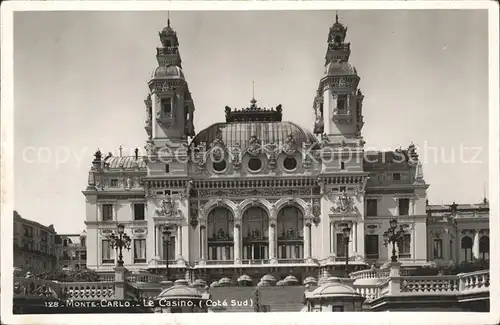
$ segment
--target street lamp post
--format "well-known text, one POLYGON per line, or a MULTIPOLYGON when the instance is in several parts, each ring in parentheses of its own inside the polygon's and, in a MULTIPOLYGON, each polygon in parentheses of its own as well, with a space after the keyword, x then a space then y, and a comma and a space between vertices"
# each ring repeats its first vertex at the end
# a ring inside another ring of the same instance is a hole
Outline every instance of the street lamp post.
POLYGON ((396 219, 392 219, 390 222, 390 226, 388 230, 383 233, 384 242, 384 246, 386 246, 387 247, 389 243, 392 243, 392 251, 391 262, 397 262, 398 259, 396 255, 396 244, 400 242, 403 237, 404 231, 404 226, 402 225, 401 224, 398 230, 398 223, 396 219))
POLYGON ((113 232, 109 237, 111 241, 110 244, 111 248, 116 249, 119 253, 117 262, 118 266, 123 266, 124 263, 123 258, 122 252, 123 248, 130 250, 131 238, 125 233, 124 232, 125 226, 122 224, 118 224, 117 227, 117 231, 118 235, 115 235, 113 232))
POLYGON ((166 262, 166 279, 168 282, 169 278, 169 244, 172 231, 170 227, 165 227, 163 230, 163 237, 164 247, 166 262))
POLYGON ((348 268, 349 256, 349 239, 351 228, 348 227, 350 226, 347 226, 342 229, 344 239, 345 249, 345 256, 346 260, 345 269, 345 277, 348 278, 349 276, 348 268))

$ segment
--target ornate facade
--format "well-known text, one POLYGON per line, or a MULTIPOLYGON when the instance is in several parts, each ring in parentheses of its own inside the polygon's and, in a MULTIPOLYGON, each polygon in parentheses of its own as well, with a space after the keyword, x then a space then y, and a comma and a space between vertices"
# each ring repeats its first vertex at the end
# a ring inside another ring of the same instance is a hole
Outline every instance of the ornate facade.
POLYGON ((196 134, 193 126, 195 106, 182 69, 177 34, 169 24, 159 33, 161 45, 157 50, 158 67, 153 70, 146 100, 146 154, 129 157, 95 154, 86 189, 87 266, 100 271, 109 271, 114 267, 116 259, 107 236, 122 222, 132 239, 132 250, 123 254, 127 269, 149 269, 164 273, 168 263, 171 274, 216 280, 225 276, 248 274, 257 279, 270 272, 280 277, 292 274, 300 279, 310 275, 328 277, 346 267, 345 228, 349 229, 348 266, 350 270, 373 264, 382 264, 390 259, 390 249, 383 245, 382 233, 389 227, 389 220, 396 218, 404 230, 403 239, 396 249, 401 262, 410 265, 422 265, 432 259, 433 240, 442 229, 453 229, 442 240, 443 258, 456 259, 449 244, 458 252, 458 239, 468 228, 467 221, 456 214, 444 221, 436 216, 440 208, 426 204, 426 183, 415 146, 388 152, 369 152, 364 150, 362 109, 364 97, 358 86, 360 79, 356 70, 349 62, 351 46, 345 41, 347 30, 337 19, 328 34, 325 69, 313 101, 314 126, 313 133, 294 123, 282 121, 283 107, 263 108, 253 99, 248 107, 240 109, 225 107, 225 122, 212 125, 196 134))

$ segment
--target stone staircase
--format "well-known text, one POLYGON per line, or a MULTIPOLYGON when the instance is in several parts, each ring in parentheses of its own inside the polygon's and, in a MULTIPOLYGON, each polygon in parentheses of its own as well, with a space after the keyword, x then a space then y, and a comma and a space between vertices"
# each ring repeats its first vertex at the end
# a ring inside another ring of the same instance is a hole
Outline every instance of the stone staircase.
POLYGON ((261 299, 261 304, 264 305, 269 306, 267 312, 300 312, 304 305, 304 293, 306 289, 302 286, 286 286, 284 287, 267 287, 259 288, 261 299))
MULTIPOLYGON (((260 299, 260 304, 269 312, 299 312, 303 307, 305 287, 301 286, 294 286, 276 287, 259 287, 260 299)), ((254 312, 253 304, 249 304, 245 306, 240 305, 245 301, 249 302, 254 299, 254 295, 255 287, 216 287, 210 289, 213 302, 221 302, 226 301, 228 306, 222 306, 213 308, 213 312, 254 312), (239 305, 236 306, 231 305, 232 301, 239 305)))

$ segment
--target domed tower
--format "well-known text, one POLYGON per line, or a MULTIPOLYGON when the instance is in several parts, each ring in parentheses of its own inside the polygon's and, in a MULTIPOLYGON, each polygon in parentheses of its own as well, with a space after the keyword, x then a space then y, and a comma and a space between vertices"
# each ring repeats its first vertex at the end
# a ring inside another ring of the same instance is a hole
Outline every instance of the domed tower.
POLYGON ((170 25, 170 18, 167 25, 159 34, 161 46, 157 48, 157 52, 156 56, 158 65, 153 71, 148 84, 150 91, 146 100, 145 100, 147 115, 145 128, 148 134, 148 147, 168 147, 172 145, 177 145, 186 139, 195 135, 193 123, 194 111, 194 106, 189 89, 182 70, 181 61, 179 50, 179 42, 175 31, 170 25))
POLYGON ((336 15, 336 21, 329 31, 325 61, 325 70, 324 75, 320 82, 313 106, 315 111, 316 120, 314 130, 315 134, 325 134, 331 142, 338 143, 344 141, 348 142, 353 140, 360 139, 363 123, 362 108, 363 96, 358 88, 358 84, 360 79, 355 68, 349 63, 350 49, 350 43, 345 42, 347 27, 338 22, 338 15, 336 15))

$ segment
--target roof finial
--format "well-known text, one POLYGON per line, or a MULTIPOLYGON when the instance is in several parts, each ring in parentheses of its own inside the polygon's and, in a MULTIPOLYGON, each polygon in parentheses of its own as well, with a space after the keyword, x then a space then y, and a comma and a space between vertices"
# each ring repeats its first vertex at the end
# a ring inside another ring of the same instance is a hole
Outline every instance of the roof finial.
POLYGON ((122 149, 123 149, 121 145, 119 147, 119 156, 122 157, 122 149))
POLYGON ((170 27, 170 11, 167 11, 167 17, 168 15, 167 23, 167 27, 170 27))
POLYGON ((254 107, 256 103, 257 102, 255 98, 254 85, 254 81, 252 81, 252 97, 251 101, 252 107, 254 107))
POLYGON ((336 11, 336 23, 338 23, 338 11, 336 11))
POLYGON ((486 190, 487 192, 486 187, 486 183, 487 182, 483 183, 483 202, 487 202, 487 195, 486 190))

